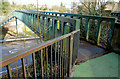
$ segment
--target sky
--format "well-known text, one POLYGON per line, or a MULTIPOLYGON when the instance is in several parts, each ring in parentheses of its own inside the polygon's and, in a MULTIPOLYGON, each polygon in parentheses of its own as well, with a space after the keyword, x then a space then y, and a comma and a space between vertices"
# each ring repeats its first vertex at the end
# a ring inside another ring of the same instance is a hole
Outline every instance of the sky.
MULTIPOLYGON (((40 6, 46 4, 47 4, 48 7, 52 7, 54 5, 58 5, 58 7, 61 3, 62 2, 67 8, 71 8, 71 3, 74 2, 78 3, 80 1, 78 0, 38 0, 39 7, 40 6)), ((37 0, 8 0, 11 4, 13 1, 17 4, 23 4, 21 5, 25 4, 23 5, 31 4, 31 3, 36 5, 37 4, 37 0)), ((120 0, 115 0, 117 2, 120 0)), ((85 0, 80 0, 83 1, 85 0)), ((93 0, 90 0, 91 1, 93 0)), ((105 0, 105 1, 106 1, 107 0, 105 0)), ((89 0, 88 0, 88 1, 89 1, 89 0)))

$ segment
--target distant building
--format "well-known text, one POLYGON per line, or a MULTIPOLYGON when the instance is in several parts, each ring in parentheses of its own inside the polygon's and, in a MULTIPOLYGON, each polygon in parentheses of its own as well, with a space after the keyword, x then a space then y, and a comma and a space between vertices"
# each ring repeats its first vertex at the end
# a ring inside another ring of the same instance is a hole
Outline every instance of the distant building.
POLYGON ((118 6, 118 11, 120 11, 120 0, 118 6))
POLYGON ((119 2, 116 8, 118 8, 116 10, 111 13, 112 18, 113 17, 115 17, 119 20, 116 21, 120 22, 120 0, 119 2))

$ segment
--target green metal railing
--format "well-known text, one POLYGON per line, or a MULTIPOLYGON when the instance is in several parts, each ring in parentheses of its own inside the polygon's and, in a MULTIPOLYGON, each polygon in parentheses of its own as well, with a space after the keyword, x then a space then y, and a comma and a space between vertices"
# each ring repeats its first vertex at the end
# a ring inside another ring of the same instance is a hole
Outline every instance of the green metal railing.
POLYGON ((79 45, 78 41, 79 41, 80 21, 77 19, 68 18, 64 17, 50 15, 42 14, 36 15, 38 14, 33 12, 19 11, 15 11, 14 13, 14 17, 16 20, 16 28, 17 26, 17 19, 21 20, 24 23, 39 36, 41 37, 44 42, 45 43, 41 43, 39 46, 35 46, 28 49, 22 50, 24 51, 19 51, 15 53, 8 56, 3 57, 1 62, 2 66, 7 68, 7 73, 9 78, 12 77, 12 72, 14 72, 16 73, 17 71, 11 69, 11 68, 10 64, 19 60, 23 61, 22 62, 22 68, 19 68, 20 71, 22 69, 24 79, 27 75, 26 68, 25 59, 23 59, 29 55, 32 55, 34 76, 33 74, 32 76, 37 77, 58 77, 69 77, 71 70, 71 69, 75 62, 77 57, 78 49, 79 45), (35 63, 38 63, 37 67, 36 67, 35 63), (39 56, 38 60, 34 58, 38 57, 39 56), (49 67, 48 68, 48 63, 51 66, 49 67), (39 67, 39 63, 41 64, 39 67), (37 61, 40 60, 42 61, 37 61), (51 41, 48 41, 49 40, 51 41), (46 41, 48 42, 45 42, 46 41), (49 54, 51 55, 48 55, 49 54), (53 70, 54 69, 56 70, 53 70))
POLYGON ((80 33, 80 37, 85 39, 86 40, 91 42, 99 46, 101 46, 107 49, 110 49, 111 47, 111 40, 113 32, 115 22, 115 18, 109 17, 92 16, 88 15, 74 14, 61 13, 57 12, 53 12, 39 11, 39 13, 48 14, 48 15, 61 16, 65 17, 76 18, 80 20, 80 30, 81 28, 80 33))
MULTIPOLYGON (((44 36, 45 33, 47 36, 45 38, 47 38, 46 40, 47 40, 57 37, 61 35, 63 35, 67 33, 69 33, 77 29, 79 29, 79 27, 80 21, 76 19, 66 18, 58 16, 57 17, 52 15, 39 14, 39 16, 37 16, 37 13, 28 12, 24 11, 15 11, 15 17, 23 22, 32 30, 38 35, 40 36, 40 29, 41 31, 42 36, 44 36), (68 26, 67 23, 71 24, 68 26)), ((41 38, 44 39, 44 38, 44 37, 41 38)))
MULTIPOLYGON (((87 41, 89 41, 99 46, 101 46, 107 49, 110 49, 111 47, 111 40, 113 32, 115 22, 115 18, 109 17, 92 16, 88 15, 77 14, 61 13, 57 12, 53 12, 39 11, 39 18, 38 16, 39 20, 40 26, 42 30, 42 31, 46 30, 46 28, 45 26, 47 26, 47 28, 48 28, 52 25, 52 27, 54 23, 54 26, 59 26, 59 28, 62 28, 61 25, 72 26, 72 24, 74 23, 73 21, 70 25, 69 22, 65 22, 65 19, 63 23, 62 21, 64 19, 59 19, 61 18, 60 16, 69 18, 70 20, 70 18, 79 19, 79 22, 77 24, 80 22, 80 38, 82 38, 87 41), (57 18, 57 22, 56 20, 55 18, 57 18), (53 17, 54 16, 56 17, 53 17), (44 23, 45 22, 47 23, 44 23)), ((25 10, 23 11, 14 11, 14 16, 22 21, 29 27, 37 34, 40 35, 38 31, 35 30, 38 30, 37 19, 38 21, 37 16, 37 11, 25 10)), ((48 30, 49 29, 47 29, 47 32, 48 30)), ((51 36, 50 34, 49 36, 51 36)), ((50 28, 49 30, 50 31, 50 28)), ((48 33, 49 35, 49 32, 48 33)))
POLYGON ((71 70, 71 68, 74 64, 77 57, 78 50, 79 44, 79 38, 83 38, 84 40, 89 41, 95 44, 103 47, 109 50, 110 50, 111 46, 111 40, 113 32, 115 22, 115 18, 107 17, 91 16, 87 15, 75 14, 59 13, 55 12, 49 12, 39 11, 38 15, 37 12, 38 11, 28 11, 24 10, 26 11, 14 11, 14 16, 13 16, 16 20, 16 29, 17 27, 17 19, 21 20, 24 23, 34 32, 45 42, 41 44, 42 45, 32 47, 28 49, 23 50, 18 52, 19 54, 16 55, 16 53, 11 55, 7 56, 4 57, 2 63, 2 67, 7 67, 8 77, 12 77, 10 66, 10 64, 16 61, 20 60, 22 61, 22 65, 23 77, 28 77, 25 75, 29 72, 26 73, 26 67, 24 58, 29 55, 32 55, 34 77, 38 76, 43 77, 53 77, 53 76, 57 77, 57 76, 61 77, 65 77, 65 76, 69 77, 71 70), (35 59, 37 57, 40 59, 35 59), (37 67, 36 64, 36 63, 38 63, 37 67), (80 34, 78 33, 80 30, 80 34), (72 53, 72 58, 71 56, 72 53), (71 62, 71 66, 70 64, 71 62))
POLYGON ((0 26, 2 26, 8 22, 13 18, 14 18, 14 11, 1 18, 0 19, 0 26))

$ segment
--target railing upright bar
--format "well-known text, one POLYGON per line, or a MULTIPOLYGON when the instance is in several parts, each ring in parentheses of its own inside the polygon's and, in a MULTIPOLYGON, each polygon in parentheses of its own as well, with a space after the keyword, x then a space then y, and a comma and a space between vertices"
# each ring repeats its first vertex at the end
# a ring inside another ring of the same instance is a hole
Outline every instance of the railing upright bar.
POLYGON ((48 48, 46 46, 46 64, 47 74, 47 78, 49 74, 48 73, 48 48))
POLYGON ((12 78, 12 75, 10 65, 7 65, 7 69, 8 77, 10 79, 12 78))
POLYGON ((58 71, 57 74, 58 72, 58 77, 60 77, 59 72, 59 65, 60 67, 59 60, 59 41, 57 46, 58 48, 58 65, 57 63, 58 67, 58 71))
POLYGON ((51 78, 53 76, 52 69, 53 68, 52 65, 53 67, 52 60, 52 44, 51 47, 51 78))
POLYGON ((36 54, 32 53, 33 65, 34 77, 34 78, 38 77, 36 75, 36 70, 35 59, 35 55, 36 54))
POLYGON ((89 34, 89 18, 86 18, 86 23, 85 27, 86 39, 88 42, 89 34))
POLYGON ((60 42, 60 77, 62 77, 62 39, 60 42))
POLYGON ((73 49, 73 34, 71 34, 70 39, 70 59, 69 64, 70 62, 69 67, 69 78, 71 74, 72 63, 72 59, 73 49))
POLYGON ((99 45, 100 37, 101 31, 101 26, 102 28, 101 23, 101 21, 99 20, 97 20, 97 27, 96 40, 96 44, 99 45))
POLYGON ((55 79, 56 77, 56 65, 57 67, 56 61, 57 57, 56 59, 56 50, 57 44, 55 42, 55 79))
POLYGON ((115 23, 116 22, 112 20, 111 22, 110 29, 107 41, 107 49, 110 49, 111 47, 111 40, 113 33, 115 23))
POLYGON ((54 20, 53 24, 54 22, 53 26, 54 24, 54 37, 57 37, 57 20, 54 20))
POLYGON ((24 58, 20 59, 22 60, 22 67, 23 73, 23 77, 26 78, 26 73, 25 62, 24 58))
POLYGON ((42 73, 42 77, 44 77, 43 68, 43 49, 41 49, 41 65, 42 73))

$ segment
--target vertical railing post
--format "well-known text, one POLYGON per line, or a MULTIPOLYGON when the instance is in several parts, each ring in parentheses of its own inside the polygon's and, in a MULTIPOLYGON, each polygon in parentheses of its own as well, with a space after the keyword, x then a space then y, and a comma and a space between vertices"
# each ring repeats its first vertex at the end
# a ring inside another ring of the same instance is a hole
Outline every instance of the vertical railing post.
POLYGON ((10 65, 7 65, 7 69, 8 77, 10 79, 12 78, 12 75, 10 65))
POLYGON ((50 40, 50 33, 51 29, 50 22, 51 24, 50 19, 51 18, 47 18, 46 22, 47 26, 47 37, 48 35, 47 40, 50 40))
POLYGON ((86 18, 86 22, 85 29, 86 39, 88 42, 89 34, 89 18, 86 18))
POLYGON ((52 69, 53 69, 52 58, 53 57, 52 54, 53 50, 52 52, 52 45, 50 46, 51 50, 51 71, 50 69, 51 73, 51 78, 53 76, 52 69))
MULTIPOLYGON (((80 37, 80 32, 76 33, 74 36, 74 41, 73 39, 74 43, 74 52, 76 59, 78 55, 79 46, 79 42, 78 44, 80 37)), ((80 28, 80 20, 76 20, 75 26, 75 30, 81 29, 80 28)))
MULTIPOLYGON (((61 31, 61 21, 59 19, 59 28, 61 31)), ((61 16, 61 14, 58 15, 61 16)))
POLYGON ((27 35, 26 30, 26 25, 24 26, 25 30, 25 37, 27 35))
POLYGON ((34 78, 38 77, 36 75, 36 70, 35 59, 35 55, 36 54, 32 53, 33 65, 34 77, 34 78))
POLYGON ((70 49, 69 56, 69 71, 68 76, 69 78, 71 74, 72 64, 72 60, 73 48, 73 34, 71 32, 70 40, 69 44, 70 42, 70 47, 69 51, 70 49))
POLYGON ((34 29, 34 14, 32 12, 32 25, 34 29))
POLYGON ((43 48, 41 51, 41 65, 42 73, 42 77, 44 77, 43 68, 43 48))
POLYGON ((17 18, 15 18, 16 20, 16 25, 17 37, 19 36, 18 31, 17 22, 17 18))
POLYGON ((109 34, 107 41, 107 49, 109 50, 111 47, 111 40, 113 33, 115 22, 115 20, 112 20, 111 23, 110 27, 109 34))
POLYGON ((57 20, 55 20, 53 21, 54 33, 54 38, 57 37, 57 20))
POLYGON ((23 73, 23 77, 26 78, 26 71, 24 58, 20 59, 22 60, 22 67, 23 73))
POLYGON ((97 30, 96 37, 96 41, 95 41, 98 46, 99 44, 101 31, 101 26, 102 28, 101 24, 101 20, 97 20, 97 30))

